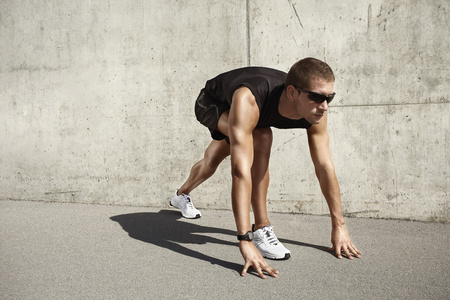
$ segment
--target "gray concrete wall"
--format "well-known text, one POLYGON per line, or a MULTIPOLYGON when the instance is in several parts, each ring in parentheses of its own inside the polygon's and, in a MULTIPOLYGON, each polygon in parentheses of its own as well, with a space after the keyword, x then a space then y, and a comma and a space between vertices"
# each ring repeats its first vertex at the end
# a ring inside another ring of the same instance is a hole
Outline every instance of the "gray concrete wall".
MULTIPOLYGON (((193 111, 193 102, 205 81, 221 72, 250 64, 273 67, 286 71, 298 59, 311 55, 327 61, 335 71, 337 96, 329 112, 329 128, 332 153, 341 185, 343 208, 347 215, 366 217, 393 218, 448 222, 450 218, 449 197, 449 131, 450 31, 449 1, 348 1, 214 1, 34 1, 2 0, 0 4, 0 137, 0 199, 6 199, 158 206, 165 206, 174 190, 184 181, 192 164, 199 159, 210 140, 206 129, 196 122, 193 111)), ((272 211, 323 214, 329 213, 313 171, 304 130, 275 131, 268 205, 272 211)), ((230 209, 230 171, 228 159, 210 180, 192 193, 197 208, 230 209)))

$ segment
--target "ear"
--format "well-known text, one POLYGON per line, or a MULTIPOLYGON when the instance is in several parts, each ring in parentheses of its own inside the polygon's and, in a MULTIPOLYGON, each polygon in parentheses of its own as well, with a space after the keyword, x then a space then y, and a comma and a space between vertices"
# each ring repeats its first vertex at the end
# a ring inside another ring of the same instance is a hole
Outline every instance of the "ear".
POLYGON ((286 87, 286 90, 287 94, 286 92, 287 97, 290 101, 294 101, 296 94, 297 92, 298 94, 298 90, 292 85, 290 85, 286 87))

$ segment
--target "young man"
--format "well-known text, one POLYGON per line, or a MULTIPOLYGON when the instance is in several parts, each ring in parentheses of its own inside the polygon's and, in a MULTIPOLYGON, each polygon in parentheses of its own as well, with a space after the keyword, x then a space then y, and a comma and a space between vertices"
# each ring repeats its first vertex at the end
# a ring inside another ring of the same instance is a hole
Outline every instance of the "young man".
POLYGON ((361 253, 354 246, 349 236, 342 213, 339 186, 330 154, 327 127, 327 115, 328 105, 334 96, 333 87, 335 78, 331 69, 325 62, 312 58, 306 58, 294 64, 287 74, 273 69, 258 67, 250 67, 234 70, 220 75, 208 81, 196 101, 195 112, 198 120, 211 131, 212 141, 205 151, 204 158, 194 165, 187 180, 175 193, 171 201, 171 205, 181 209, 183 217, 198 218, 202 215, 193 205, 189 195, 192 190, 211 176, 226 156, 231 155, 232 188, 232 206, 236 224, 240 250, 245 262, 241 275, 244 277, 249 267, 253 267, 258 273, 260 277, 265 278, 263 271, 276 278, 278 272, 267 264, 263 257, 275 259, 288 259, 291 253, 276 238, 267 215, 266 199, 269 182, 269 173, 268 169, 272 139, 271 127, 280 128, 306 128, 310 151, 322 192, 327 202, 330 211, 332 223, 332 249, 340 259, 343 252, 347 258, 360 257, 361 253), (255 224, 250 225, 250 203, 253 209, 255 224))

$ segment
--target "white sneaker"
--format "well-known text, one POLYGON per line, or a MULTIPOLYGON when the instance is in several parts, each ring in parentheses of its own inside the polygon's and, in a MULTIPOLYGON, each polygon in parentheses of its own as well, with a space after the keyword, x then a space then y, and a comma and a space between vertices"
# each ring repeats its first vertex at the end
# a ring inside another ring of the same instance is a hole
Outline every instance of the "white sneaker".
POLYGON ((170 202, 170 206, 173 207, 180 209, 183 217, 191 219, 199 218, 202 216, 201 215, 200 211, 195 208, 191 200, 190 196, 185 194, 177 195, 177 191, 175 191, 175 194, 172 198, 170 202))
POLYGON ((273 225, 268 225, 255 231, 254 232, 254 236, 253 241, 256 247, 259 251, 263 257, 270 259, 281 260, 289 259, 291 254, 289 250, 285 248, 281 242, 277 238, 273 231, 273 225))

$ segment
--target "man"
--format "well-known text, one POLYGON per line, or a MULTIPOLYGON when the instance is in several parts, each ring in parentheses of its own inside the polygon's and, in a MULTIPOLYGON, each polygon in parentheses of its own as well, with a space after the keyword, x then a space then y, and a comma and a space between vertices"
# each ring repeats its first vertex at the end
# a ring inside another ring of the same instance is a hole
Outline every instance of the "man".
POLYGON ((220 75, 208 81, 196 101, 195 112, 198 120, 211 131, 212 141, 205 151, 204 158, 194 165, 187 180, 175 193, 171 201, 171 205, 181 209, 183 217, 198 218, 202 215, 193 205, 189 193, 212 175, 226 156, 231 155, 232 189, 232 206, 236 224, 240 250, 245 262, 241 275, 244 277, 249 267, 253 267, 262 279, 266 277, 263 271, 275 278, 279 272, 269 266, 263 257, 275 259, 286 259, 290 257, 290 253, 277 239, 267 215, 266 199, 269 182, 269 173, 268 169, 272 139, 271 127, 280 128, 303 128, 307 129, 309 147, 316 174, 330 211, 332 223, 332 247, 338 258, 342 258, 342 252, 347 258, 360 257, 361 253, 353 244, 349 236, 342 213, 339 186, 330 154, 327 127, 327 115, 328 105, 334 96, 333 87, 335 79, 332 70, 325 62, 312 58, 305 58, 292 66, 287 75, 283 72, 267 68, 257 67, 250 67, 234 70, 220 75), (250 203, 253 209, 255 224, 250 225, 250 203))

